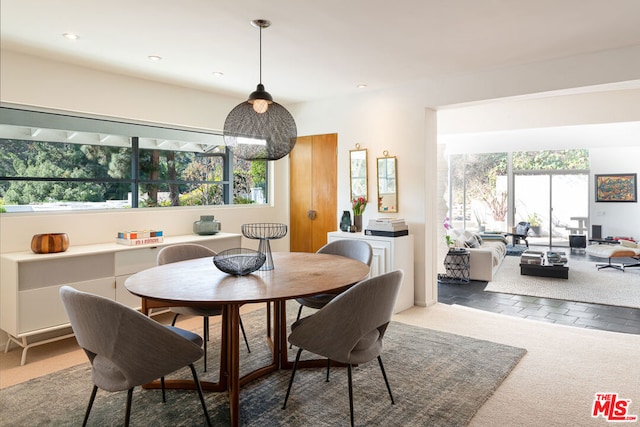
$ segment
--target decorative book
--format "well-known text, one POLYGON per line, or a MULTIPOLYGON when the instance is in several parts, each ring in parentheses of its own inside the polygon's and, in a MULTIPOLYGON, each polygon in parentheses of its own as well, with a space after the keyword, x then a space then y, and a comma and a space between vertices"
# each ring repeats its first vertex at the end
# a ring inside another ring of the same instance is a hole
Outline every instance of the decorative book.
POLYGON ((141 231, 132 231, 118 232, 116 243, 125 245, 134 246, 140 245, 162 243, 163 241, 163 232, 158 230, 143 230, 141 231))

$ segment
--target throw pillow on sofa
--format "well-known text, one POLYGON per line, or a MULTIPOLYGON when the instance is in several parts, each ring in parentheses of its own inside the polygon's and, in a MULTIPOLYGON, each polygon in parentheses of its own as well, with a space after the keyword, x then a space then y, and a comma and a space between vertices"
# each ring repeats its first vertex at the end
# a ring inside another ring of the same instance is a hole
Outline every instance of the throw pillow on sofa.
POLYGON ((637 243, 629 240, 620 239, 619 242, 621 246, 625 247, 634 248, 638 248, 639 246, 637 243))
POLYGON ((472 235, 469 239, 465 241, 465 246, 468 248, 477 248, 481 247, 481 243, 476 235, 472 235))
POLYGON ((480 246, 476 239, 473 239, 473 238, 465 242, 465 246, 468 248, 479 248, 480 246))

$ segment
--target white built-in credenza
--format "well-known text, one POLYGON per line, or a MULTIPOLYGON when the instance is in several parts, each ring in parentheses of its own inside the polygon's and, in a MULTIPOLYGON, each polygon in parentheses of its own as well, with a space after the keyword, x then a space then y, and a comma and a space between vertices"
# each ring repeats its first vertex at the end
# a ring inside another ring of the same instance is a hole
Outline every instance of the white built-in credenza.
POLYGON ((129 293, 124 286, 124 282, 130 275, 156 265, 156 255, 162 247, 180 243, 198 243, 219 252, 226 249, 241 247, 241 234, 219 233, 215 235, 203 236, 195 235, 165 236, 162 243, 139 246, 129 246, 112 243, 69 247, 66 252, 50 254, 35 254, 31 252, 18 252, 2 254, 0 268, 0 328, 9 334, 5 352, 13 342, 23 347, 22 365, 26 360, 27 351, 30 347, 73 336, 63 331, 69 328, 69 323, 58 293, 61 286, 70 285, 80 290, 110 298, 136 309, 140 308, 141 302, 139 298, 129 293), (56 335, 45 339, 36 339, 47 335, 56 335), (29 344, 27 338, 37 340, 29 344))
POLYGON ((328 233, 328 242, 343 239, 354 239, 365 240, 372 246, 373 254, 370 276, 373 277, 398 269, 403 270, 404 274, 404 278, 394 310, 394 314, 414 306, 414 266, 413 235, 394 237, 369 236, 362 233, 353 233, 337 231, 328 233))

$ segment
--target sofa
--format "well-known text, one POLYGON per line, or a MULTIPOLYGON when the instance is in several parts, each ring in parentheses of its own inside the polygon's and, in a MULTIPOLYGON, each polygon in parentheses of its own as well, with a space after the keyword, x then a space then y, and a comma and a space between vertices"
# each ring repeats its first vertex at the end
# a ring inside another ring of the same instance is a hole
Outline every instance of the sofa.
POLYGON ((448 234, 455 242, 456 247, 460 247, 468 249, 470 253, 470 279, 481 281, 492 281, 495 275, 506 255, 506 249, 507 241, 504 235, 499 233, 491 234, 479 234, 465 230, 455 229, 451 229, 448 234))

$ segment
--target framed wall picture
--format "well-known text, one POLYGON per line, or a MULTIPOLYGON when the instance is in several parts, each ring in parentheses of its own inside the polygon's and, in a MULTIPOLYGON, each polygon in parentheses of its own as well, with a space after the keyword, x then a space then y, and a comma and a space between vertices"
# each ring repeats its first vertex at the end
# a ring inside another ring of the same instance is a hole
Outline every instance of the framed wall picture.
POLYGON ((595 198, 595 202, 637 202, 637 174, 609 174, 595 175, 595 189, 596 193, 595 198))

